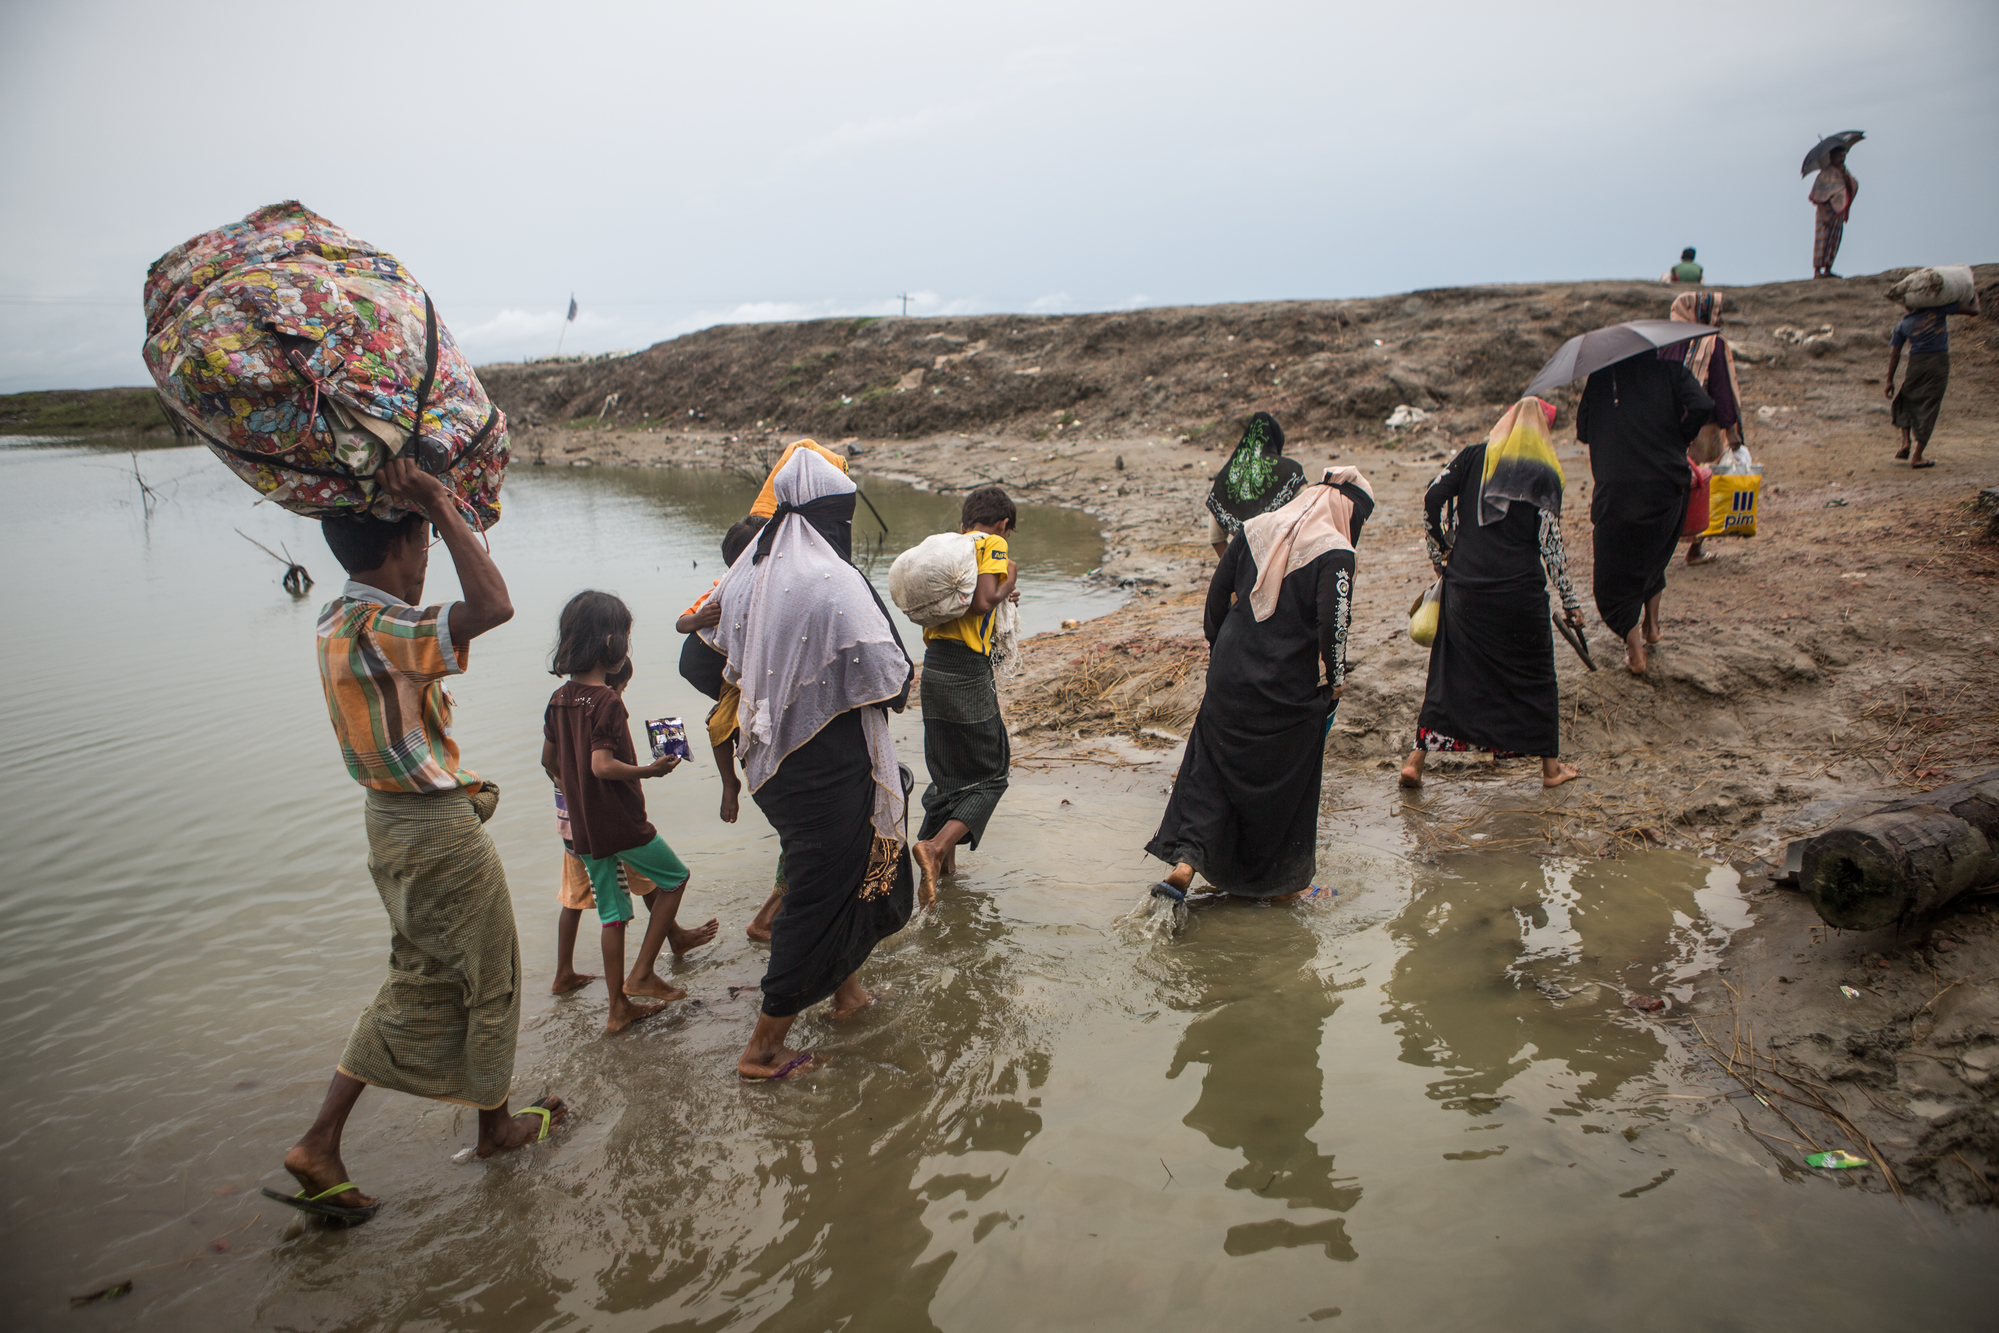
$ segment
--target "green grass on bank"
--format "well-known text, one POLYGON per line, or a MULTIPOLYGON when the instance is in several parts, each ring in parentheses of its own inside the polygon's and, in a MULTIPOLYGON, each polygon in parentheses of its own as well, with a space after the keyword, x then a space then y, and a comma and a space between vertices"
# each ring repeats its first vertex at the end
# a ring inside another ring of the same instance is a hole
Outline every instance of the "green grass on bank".
POLYGON ((132 434, 167 429, 167 421, 154 389, 136 387, 89 390, 58 390, 0 394, 0 433, 27 435, 56 434, 132 434))

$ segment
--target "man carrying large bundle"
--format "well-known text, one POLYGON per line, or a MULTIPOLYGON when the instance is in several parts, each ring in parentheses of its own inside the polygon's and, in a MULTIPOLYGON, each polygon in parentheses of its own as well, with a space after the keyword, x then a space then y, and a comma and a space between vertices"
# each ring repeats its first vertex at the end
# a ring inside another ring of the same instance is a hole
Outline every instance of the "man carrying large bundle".
POLYGON ((505 424, 420 285, 400 262, 291 200, 193 238, 158 259, 147 274, 145 361, 179 430, 190 430, 251 487, 291 511, 317 519, 350 580, 317 621, 317 657, 329 713, 349 774, 365 788, 370 871, 391 923, 390 975, 353 1027, 316 1121, 284 1159, 301 1190, 263 1193, 298 1210, 348 1224, 367 1221, 379 1205, 350 1182, 341 1155, 342 1130, 364 1087, 375 1085, 478 1109, 480 1157, 537 1140, 566 1112, 552 1096, 515 1115, 508 1110, 520 1006, 520 961, 512 905, 499 855, 482 827, 497 807, 498 786, 461 766, 444 679, 464 671, 471 641, 513 616, 505 583, 467 520, 484 530, 497 523, 507 454, 505 424), (430 528, 447 544, 465 595, 462 602, 422 606, 430 528))
POLYGON ((366 1085, 379 1086, 478 1109, 479 1157, 539 1140, 566 1111, 559 1098, 545 1097, 517 1115, 508 1109, 521 1000, 520 958, 511 900, 499 856, 483 826, 497 807, 498 788, 461 765, 443 679, 465 670, 471 640, 512 618, 506 583, 442 484, 406 459, 385 463, 376 478, 385 496, 412 511, 390 521, 365 514, 324 520, 327 543, 350 576, 340 596, 322 610, 316 648, 330 716, 349 774, 365 788, 369 867, 392 927, 390 974, 353 1028, 317 1118, 283 1163, 303 1188, 296 1194, 263 1193, 299 1209, 350 1223, 368 1220, 379 1205, 350 1182, 340 1152, 343 1126, 366 1085), (421 607, 432 525, 451 553, 465 601, 421 607))

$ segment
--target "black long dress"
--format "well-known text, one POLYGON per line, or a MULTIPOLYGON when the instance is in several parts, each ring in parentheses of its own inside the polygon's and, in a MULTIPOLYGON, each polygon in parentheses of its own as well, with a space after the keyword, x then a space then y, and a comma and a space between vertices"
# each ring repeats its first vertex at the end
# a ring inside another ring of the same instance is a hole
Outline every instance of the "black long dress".
MULTIPOLYGON (((1321 664, 1331 685, 1342 682, 1355 564, 1353 551, 1330 551, 1283 579, 1274 613, 1264 622, 1254 620, 1250 599, 1259 572, 1243 536, 1232 539, 1210 581, 1204 627, 1211 651, 1205 691, 1161 824, 1145 850, 1168 864, 1188 863, 1214 887, 1243 897, 1276 897, 1310 887, 1314 873, 1323 752, 1332 702, 1329 685, 1320 683, 1321 664)), ((1356 541, 1373 501, 1349 485, 1341 489, 1356 501, 1351 530, 1356 541)))
POLYGON ((1594 559, 1593 592, 1604 623, 1621 638, 1640 622, 1645 602, 1662 592, 1684 521, 1692 477, 1684 451, 1714 411, 1714 403, 1682 363, 1664 360, 1650 350, 1590 374, 1577 413, 1577 438, 1589 446, 1594 487, 1591 502, 1594 559))
POLYGON ((752 797, 780 838, 787 885, 782 908, 772 924, 770 960, 763 981, 762 1011, 773 1017, 789 1017, 828 997, 865 961, 877 943, 905 926, 914 908, 913 875, 906 845, 898 849, 894 876, 887 892, 869 900, 861 894, 876 844, 872 818, 875 787, 860 709, 838 715, 812 739, 788 755, 752 797))
POLYGON ((1425 697, 1418 725, 1480 750, 1548 757, 1559 755, 1559 696, 1543 563, 1542 510, 1524 501, 1510 502, 1505 517, 1493 524, 1479 524, 1479 497, 1487 445, 1480 442, 1461 451, 1425 494, 1426 521, 1433 541, 1451 551, 1443 578, 1438 633, 1431 648, 1425 697), (1454 542, 1445 541, 1444 511, 1455 502, 1458 519, 1454 542))

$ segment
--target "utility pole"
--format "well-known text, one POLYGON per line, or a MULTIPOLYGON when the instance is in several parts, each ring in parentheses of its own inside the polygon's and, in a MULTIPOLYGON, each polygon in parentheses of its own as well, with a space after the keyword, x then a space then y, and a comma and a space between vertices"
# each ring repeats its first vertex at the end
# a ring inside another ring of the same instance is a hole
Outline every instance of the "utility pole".
POLYGON ((907 318, 907 308, 910 297, 906 292, 899 297, 902 304, 902 317, 907 318))

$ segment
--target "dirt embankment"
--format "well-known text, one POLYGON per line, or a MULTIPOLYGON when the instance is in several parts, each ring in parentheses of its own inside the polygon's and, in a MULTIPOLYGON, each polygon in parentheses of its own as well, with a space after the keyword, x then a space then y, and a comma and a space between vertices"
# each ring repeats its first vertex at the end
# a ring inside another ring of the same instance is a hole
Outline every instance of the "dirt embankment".
MULTIPOLYGON (((1101 576, 1133 591, 1121 612, 1029 643, 1025 671, 1008 685, 1011 725, 1035 752, 1170 761, 1204 687, 1201 599, 1214 560, 1202 537, 1201 496, 1248 411, 1275 411, 1308 471, 1338 458, 1370 475, 1381 503, 1362 540, 1348 684, 1328 749, 1327 808, 1378 808, 1426 850, 1513 847, 1588 856, 1672 844, 1739 866, 1760 918, 1695 1004, 1723 1042, 1738 1016, 1766 1062, 1814 1081, 1911 1189, 1962 1206, 1999 1192, 1999 933, 1980 898, 1944 920, 1861 936, 1830 933, 1797 895, 1769 888, 1763 876, 1789 838, 1827 825, 1851 802, 1900 796, 1999 764, 1999 547, 1974 503, 1999 477, 1999 317, 1953 321, 1953 380, 1926 472, 1898 463, 1883 384, 1894 274, 1726 290, 1754 456, 1767 469, 1758 536, 1714 542, 1716 563, 1671 571, 1665 637, 1645 679, 1623 672, 1619 645, 1590 609, 1589 473, 1562 394, 1557 445, 1568 474, 1567 544, 1599 671, 1591 673, 1558 641, 1566 752, 1585 776, 1543 793, 1533 765, 1444 756, 1421 794, 1394 786, 1422 698, 1428 655, 1406 639, 1407 606, 1431 579, 1420 530, 1422 490, 1454 450, 1479 438, 1563 338, 1592 326, 1665 314, 1674 289, 1640 282, 1455 289, 1351 302, 1283 303, 1053 318, 844 321, 709 330, 624 359, 573 366, 487 366, 481 376, 513 421, 522 462, 743 465, 802 433, 845 442, 860 468, 955 490, 994 480, 1026 499, 1084 507, 1102 521, 1109 549, 1101 576), (1431 414, 1414 429, 1388 430, 1384 420, 1404 403, 1431 414)), ((1826 1146, 1855 1146, 1845 1129, 1793 1107, 1800 1125, 1826 1146)), ((1999 266, 1980 267, 1985 309, 1999 313, 1999 266)), ((1796 1128, 1771 1119, 1757 1130, 1795 1140, 1796 1128)))

